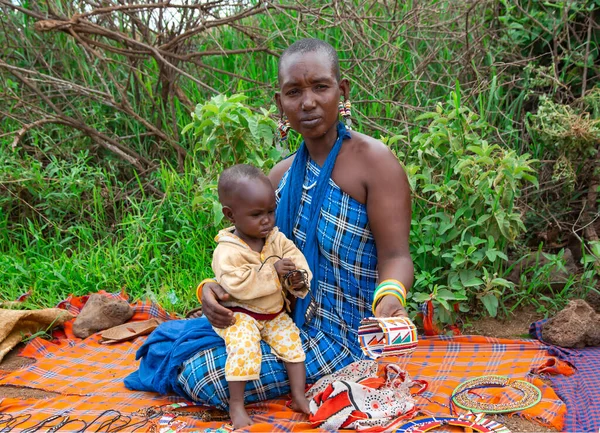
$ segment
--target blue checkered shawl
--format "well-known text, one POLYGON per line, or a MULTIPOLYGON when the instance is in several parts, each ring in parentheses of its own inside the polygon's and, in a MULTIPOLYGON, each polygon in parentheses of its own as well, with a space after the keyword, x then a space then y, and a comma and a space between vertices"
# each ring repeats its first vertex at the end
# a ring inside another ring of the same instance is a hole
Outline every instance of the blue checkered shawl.
MULTIPOLYGON (((310 324, 304 324, 300 330, 306 357, 307 382, 314 382, 324 375, 331 373, 363 357, 356 334, 361 319, 370 315, 370 305, 377 282, 377 255, 374 239, 370 229, 365 206, 344 193, 331 179, 327 179, 322 205, 318 214, 317 230, 319 279, 312 284, 313 295, 320 307, 316 316, 310 324)), ((200 352, 184 363, 177 378, 181 387, 191 399, 206 404, 226 409, 228 398, 227 386, 224 375, 226 356, 225 347, 220 347, 200 352)), ((248 403, 279 397, 289 392, 289 384, 283 363, 274 356, 267 344, 261 341, 263 360, 259 380, 247 382, 245 398, 248 403)), ((306 230, 316 213, 310 207, 320 169, 316 163, 309 159, 306 164, 299 212, 293 228, 293 238, 299 248, 304 251, 307 235, 306 230)), ((278 200, 289 179, 289 170, 283 177, 277 191, 278 200)))

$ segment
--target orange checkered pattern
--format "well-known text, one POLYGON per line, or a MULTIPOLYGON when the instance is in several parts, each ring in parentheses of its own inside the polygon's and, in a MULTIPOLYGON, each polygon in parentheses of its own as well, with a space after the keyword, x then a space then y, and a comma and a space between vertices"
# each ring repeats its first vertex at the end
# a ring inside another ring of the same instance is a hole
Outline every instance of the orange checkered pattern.
MULTIPOLYGON (((86 429, 93 432, 120 412, 123 417, 111 424, 113 429, 131 416, 131 426, 138 422, 139 431, 148 431, 150 424, 144 424, 144 414, 149 408, 185 401, 178 396, 161 396, 148 392, 128 391, 123 384, 123 379, 138 368, 134 356, 146 337, 113 345, 101 345, 97 334, 84 340, 62 339, 56 343, 35 339, 25 348, 24 355, 37 357, 37 363, 19 371, 1 374, 0 385, 10 385, 36 388, 57 393, 54 397, 38 400, 23 400, 0 397, 0 428, 4 427, 2 417, 30 414, 31 418, 22 417, 19 425, 13 431, 29 428, 55 415, 61 415, 47 424, 39 431, 44 431, 63 420, 80 420, 65 425, 59 431, 80 431, 84 422, 93 424, 86 429)), ((394 362, 406 369, 413 378, 427 381, 429 385, 425 392, 416 397, 417 405, 421 412, 428 415, 449 415, 448 399, 455 387, 464 380, 486 374, 495 374, 533 381, 542 390, 542 400, 538 405, 519 413, 526 417, 561 430, 566 410, 564 405, 551 388, 538 379, 528 377, 528 372, 546 361, 549 357, 543 345, 533 340, 506 340, 469 336, 427 338, 421 341, 413 354, 404 357, 384 360, 394 362)), ((286 399, 279 399, 248 406, 248 410, 256 424, 247 431, 279 431, 283 432, 312 430, 306 416, 295 413, 286 407, 286 399)), ((203 422, 191 416, 180 415, 175 419, 186 424, 180 431, 192 432, 220 428, 224 421, 203 422)), ((506 394, 494 396, 499 401, 515 397, 506 394)), ((139 318, 158 317, 147 311, 139 318)), ((134 427, 126 428, 121 431, 132 431, 134 427)), ((101 431, 112 431, 109 426, 101 431)), ((198 412, 206 409, 194 408, 198 412)))

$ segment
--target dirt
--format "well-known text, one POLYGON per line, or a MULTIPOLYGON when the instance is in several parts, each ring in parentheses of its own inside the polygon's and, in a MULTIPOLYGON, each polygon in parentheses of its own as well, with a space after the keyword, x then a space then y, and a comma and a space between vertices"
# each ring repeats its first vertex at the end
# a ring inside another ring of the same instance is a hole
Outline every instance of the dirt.
MULTIPOLYGON (((58 394, 41 390, 33 388, 20 387, 8 385, 0 385, 0 398, 36 399, 46 399, 58 394)), ((35 359, 19 356, 18 354, 22 346, 17 346, 3 358, 2 362, 0 362, 0 371, 17 371, 35 363, 35 359)))
MULTIPOLYGON (((544 317, 532 308, 522 308, 508 319, 482 318, 466 324, 462 333, 469 334, 482 335, 501 338, 522 338, 527 337, 530 324, 544 317)), ((513 432, 551 432, 556 430, 541 425, 518 416, 489 415, 488 418, 493 419, 505 425, 513 432)), ((36 389, 4 385, 0 387, 0 398, 4 397, 24 399, 42 399, 51 397, 57 394, 36 389)), ((0 364, 0 370, 15 371, 36 363, 34 359, 17 356, 20 348, 16 348, 8 354, 0 364)))
POLYGON ((507 318, 498 319, 500 318, 485 317, 465 323, 463 330, 463 334, 470 334, 487 336, 501 338, 529 338, 529 328, 530 324, 544 318, 543 314, 536 312, 535 307, 529 306, 518 309, 507 318))

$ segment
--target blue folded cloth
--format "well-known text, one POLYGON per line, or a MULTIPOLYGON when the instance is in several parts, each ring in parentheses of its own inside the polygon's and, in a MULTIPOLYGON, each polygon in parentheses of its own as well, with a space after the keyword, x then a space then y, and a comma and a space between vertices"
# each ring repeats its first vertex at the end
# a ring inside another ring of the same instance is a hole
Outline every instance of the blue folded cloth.
POLYGON ((147 340, 136 353, 136 360, 141 360, 138 370, 125 377, 124 383, 127 388, 132 390, 149 391, 165 394, 173 392, 181 396, 189 398, 184 392, 177 379, 180 365, 185 361, 200 351, 224 345, 224 340, 215 333, 205 316, 195 319, 173 320, 162 323, 151 333, 147 340))

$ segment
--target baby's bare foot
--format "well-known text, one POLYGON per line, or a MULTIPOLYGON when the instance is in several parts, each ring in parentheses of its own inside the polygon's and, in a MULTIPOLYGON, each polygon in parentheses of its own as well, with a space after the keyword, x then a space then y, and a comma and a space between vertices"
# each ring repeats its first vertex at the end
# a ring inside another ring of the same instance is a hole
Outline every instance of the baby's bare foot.
POLYGON ((239 429, 250 426, 253 422, 247 413, 243 405, 231 405, 230 403, 230 408, 229 413, 231 421, 233 425, 234 429, 239 429))
POLYGON ((292 398, 291 407, 292 410, 310 415, 309 402, 307 398, 303 396, 300 396, 296 398, 292 398))

